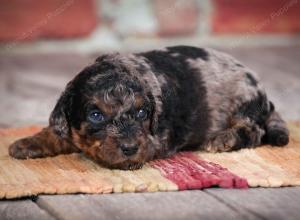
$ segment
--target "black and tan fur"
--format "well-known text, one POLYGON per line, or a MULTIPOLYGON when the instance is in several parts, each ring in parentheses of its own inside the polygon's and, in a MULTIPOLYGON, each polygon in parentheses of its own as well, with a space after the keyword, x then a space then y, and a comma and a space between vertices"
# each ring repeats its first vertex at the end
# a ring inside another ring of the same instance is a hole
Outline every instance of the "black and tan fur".
POLYGON ((69 83, 57 103, 50 117, 49 126, 40 133, 34 136, 19 140, 10 146, 9 152, 11 156, 22 159, 52 156, 65 153, 82 152, 105 166, 123 169, 135 169, 140 167, 147 161, 157 158, 167 157, 180 150, 197 149, 213 152, 229 151, 247 147, 255 147, 264 143, 279 146, 287 145, 289 138, 289 133, 285 123, 274 109, 274 105, 268 100, 265 92, 255 73, 230 56, 214 50, 183 46, 177 46, 148 52, 126 55, 117 53, 100 56, 93 64, 87 67, 69 83), (103 117, 102 121, 92 122, 87 119, 91 111, 100 111, 103 117), (137 113, 141 108, 146 115, 142 118, 138 118, 137 113))

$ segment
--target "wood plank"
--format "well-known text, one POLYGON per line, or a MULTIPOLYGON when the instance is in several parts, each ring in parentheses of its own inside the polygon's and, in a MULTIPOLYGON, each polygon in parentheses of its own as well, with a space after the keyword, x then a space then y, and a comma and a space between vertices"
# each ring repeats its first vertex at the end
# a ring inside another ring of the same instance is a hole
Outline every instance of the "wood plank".
POLYGON ((73 220, 88 219, 90 220, 95 219, 100 220, 105 219, 109 219, 107 215, 103 212, 97 203, 91 199, 90 200, 88 195, 79 194, 77 195, 59 195, 39 196, 37 202, 39 206, 46 210, 54 216, 55 216, 59 219, 64 220, 68 220, 72 219, 73 220))
POLYGON ((234 219, 238 218, 251 219, 260 219, 245 210, 239 212, 223 204, 216 199, 202 191, 185 191, 183 192, 168 192, 146 193, 129 193, 119 194, 97 195, 76 195, 54 196, 40 196, 37 202, 42 207, 61 219, 122 219, 126 220, 145 219, 170 219, 174 220, 179 219, 234 219))
POLYGON ((39 208, 35 203, 30 200, 12 200, 10 201, 6 200, 4 201, 0 201, 0 219, 3 220, 22 220, 26 219, 35 220, 54 220, 55 218, 47 213, 46 211, 39 208))
POLYGON ((234 219, 238 218, 257 219, 254 215, 244 212, 238 212, 223 204, 203 191, 197 190, 193 191, 171 192, 166 193, 162 192, 153 193, 133 194, 129 195, 123 194, 116 195, 115 197, 108 197, 92 196, 92 198, 98 202, 108 213, 116 219, 122 218, 130 220, 131 219, 206 219, 234 219))
POLYGON ((299 220, 300 218, 299 203, 300 205, 300 187, 288 187, 284 188, 262 188, 243 190, 235 190, 213 189, 204 190, 214 196, 220 201, 221 201, 232 207, 234 207, 239 210, 244 210, 249 212, 264 219, 270 219, 274 220, 278 219, 293 220, 299 220))

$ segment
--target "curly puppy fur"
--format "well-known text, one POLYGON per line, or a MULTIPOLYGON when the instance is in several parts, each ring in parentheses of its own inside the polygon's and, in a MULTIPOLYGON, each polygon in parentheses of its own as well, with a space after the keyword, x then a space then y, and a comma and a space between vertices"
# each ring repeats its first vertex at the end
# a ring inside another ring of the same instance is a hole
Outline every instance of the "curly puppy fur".
POLYGON ((19 159, 43 157, 76 152, 82 152, 102 164, 111 168, 134 169, 141 167, 145 162, 157 158, 167 157, 180 150, 197 149, 213 152, 231 151, 247 147, 255 147, 263 143, 279 146, 287 145, 289 138, 289 133, 285 123, 274 109, 274 105, 268 100, 265 92, 255 73, 230 56, 214 50, 185 46, 177 46, 148 52, 125 55, 114 53, 101 56, 91 65, 82 70, 67 86, 58 101, 50 117, 49 126, 36 135, 19 140, 11 145, 9 151, 10 155, 19 159), (96 120, 88 118, 92 115, 96 120))

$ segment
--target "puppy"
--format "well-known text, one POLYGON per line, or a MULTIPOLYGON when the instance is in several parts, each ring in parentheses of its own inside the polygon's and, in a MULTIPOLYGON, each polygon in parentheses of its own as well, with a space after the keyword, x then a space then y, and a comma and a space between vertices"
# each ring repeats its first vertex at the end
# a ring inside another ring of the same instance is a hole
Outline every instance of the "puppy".
POLYGON ((148 52, 125 55, 117 53, 100 56, 94 63, 81 71, 66 87, 50 116, 49 125, 36 135, 19 140, 12 144, 9 149, 9 154, 13 157, 20 159, 45 157, 76 152, 81 152, 103 165, 111 168, 128 169, 138 169, 147 161, 157 158, 168 157, 180 150, 203 150, 211 152, 219 152, 236 150, 248 147, 254 147, 264 144, 279 146, 287 145, 289 138, 289 133, 285 123, 274 109, 274 105, 268 99, 264 90, 255 73, 230 56, 214 50, 185 46, 177 46, 148 52))

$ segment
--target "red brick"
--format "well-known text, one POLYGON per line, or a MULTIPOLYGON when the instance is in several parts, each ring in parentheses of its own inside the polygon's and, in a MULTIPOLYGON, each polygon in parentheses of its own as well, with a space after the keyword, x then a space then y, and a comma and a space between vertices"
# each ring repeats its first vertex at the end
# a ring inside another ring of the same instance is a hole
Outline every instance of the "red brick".
POLYGON ((260 33, 294 33, 300 31, 300 0, 294 0, 254 0, 248 1, 242 0, 213 0, 215 11, 214 9, 212 25, 213 32, 220 34, 229 33, 253 33, 251 34, 260 33))
POLYGON ((178 35, 186 35, 194 33, 196 31, 198 23, 198 11, 197 6, 195 1, 191 0, 187 1, 181 0, 153 0, 155 13, 159 24, 159 34, 163 36, 178 35))
POLYGON ((93 0, 14 0, 0 0, 0 41, 20 41, 31 40, 42 37, 47 38, 66 38, 86 36, 94 29, 97 23, 97 18, 93 0))

